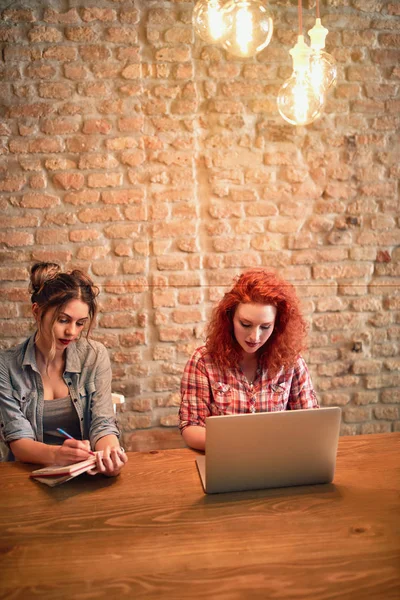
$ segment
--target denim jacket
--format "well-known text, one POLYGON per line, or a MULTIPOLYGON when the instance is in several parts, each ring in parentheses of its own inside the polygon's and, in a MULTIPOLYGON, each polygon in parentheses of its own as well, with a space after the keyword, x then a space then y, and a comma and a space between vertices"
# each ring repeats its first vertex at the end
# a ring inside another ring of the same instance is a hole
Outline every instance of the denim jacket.
MULTIPOLYGON (((111 383, 112 375, 109 357, 106 349, 101 343, 84 339, 80 339, 66 348, 66 363, 63 378, 67 386, 80 422, 82 439, 89 439, 93 448, 98 440, 108 434, 119 435, 111 399, 111 383)), ((6 443, 23 438, 27 438, 43 442, 43 422, 44 400, 42 379, 36 363, 34 341, 35 333, 23 343, 10 349, 0 351, 0 438, 6 443)))

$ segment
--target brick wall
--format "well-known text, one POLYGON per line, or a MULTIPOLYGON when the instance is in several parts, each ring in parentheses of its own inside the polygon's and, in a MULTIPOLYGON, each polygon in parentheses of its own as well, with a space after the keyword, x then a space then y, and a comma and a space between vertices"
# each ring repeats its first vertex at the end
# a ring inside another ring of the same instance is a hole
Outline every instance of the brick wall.
MULTIPOLYGON (((88 271, 101 289, 101 310, 95 337, 106 344, 113 362, 114 390, 124 393, 127 401, 119 415, 126 449, 176 446, 181 443, 176 427, 180 377, 189 353, 202 342, 209 310, 239 271, 255 265, 275 268, 297 286, 310 327, 310 347, 307 358, 322 405, 340 405, 343 410, 342 434, 398 431, 400 394, 399 351, 400 324, 399 173, 400 4, 392 0, 329 0, 321 3, 322 22, 330 31, 326 47, 338 60, 339 80, 320 121, 301 129, 284 124, 276 109, 276 92, 291 70, 289 53, 297 33, 296 1, 270 1, 276 17, 272 44, 254 59, 232 59, 216 47, 202 45, 194 36, 190 19, 194 2, 137 0, 35 0, 23 3, 0 0, 0 165, 1 345, 6 348, 22 340, 32 329, 27 289, 29 266, 36 260, 58 260, 64 268, 78 267, 88 271)), ((304 2, 305 31, 314 24, 314 7, 304 2)))

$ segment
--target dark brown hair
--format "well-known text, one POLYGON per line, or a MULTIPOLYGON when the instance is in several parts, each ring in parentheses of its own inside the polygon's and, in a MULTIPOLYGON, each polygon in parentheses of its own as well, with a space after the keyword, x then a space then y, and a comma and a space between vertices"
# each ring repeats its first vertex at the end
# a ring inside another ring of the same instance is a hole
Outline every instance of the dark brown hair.
POLYGON ((234 335, 233 319, 237 306, 241 303, 256 303, 276 306, 277 313, 273 332, 271 336, 258 352, 259 359, 267 367, 271 375, 276 375, 282 367, 292 366, 305 346, 306 325, 300 311, 299 302, 294 289, 292 285, 278 277, 275 273, 260 269, 251 269, 237 278, 233 287, 222 299, 214 309, 208 328, 206 346, 216 362, 223 367, 237 366, 242 354, 242 350, 234 335))
MULTIPOLYGON (((40 310, 40 316, 38 328, 39 336, 41 332, 41 323, 48 310, 55 307, 54 314, 52 318, 51 325, 52 327, 60 313, 68 302, 78 299, 87 304, 89 309, 89 325, 86 335, 87 339, 89 338, 97 311, 97 303, 98 289, 87 275, 79 270, 73 270, 69 272, 62 272, 58 264, 50 262, 40 262, 33 265, 31 269, 30 282, 29 290, 31 294, 31 300, 32 304, 36 303, 40 310)), ((54 355, 55 343, 53 338, 53 345, 50 355, 54 355)))

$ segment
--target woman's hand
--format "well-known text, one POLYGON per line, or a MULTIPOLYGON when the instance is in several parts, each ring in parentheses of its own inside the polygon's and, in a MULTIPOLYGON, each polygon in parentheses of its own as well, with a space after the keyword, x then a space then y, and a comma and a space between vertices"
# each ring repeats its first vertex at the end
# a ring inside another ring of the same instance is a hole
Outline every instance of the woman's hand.
POLYGON ((107 446, 100 452, 96 452, 96 466, 89 470, 88 473, 92 475, 100 473, 107 476, 117 476, 128 459, 124 451, 119 447, 111 446, 107 446))
POLYGON ((66 439, 62 446, 56 447, 54 464, 61 465, 63 466, 86 460, 90 457, 90 442, 87 440, 66 439))

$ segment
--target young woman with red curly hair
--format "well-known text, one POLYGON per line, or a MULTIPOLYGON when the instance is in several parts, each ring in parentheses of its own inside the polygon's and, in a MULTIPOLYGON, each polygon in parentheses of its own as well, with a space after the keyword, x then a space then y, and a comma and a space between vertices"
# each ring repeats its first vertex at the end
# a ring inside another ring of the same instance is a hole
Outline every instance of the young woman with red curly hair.
POLYGON ((185 442, 192 448, 205 450, 205 417, 229 414, 319 408, 306 363, 300 355, 305 346, 306 326, 300 311, 299 302, 293 287, 273 273, 262 269, 252 269, 242 274, 214 309, 208 329, 206 345, 197 349, 186 365, 181 385, 180 428, 185 442))

